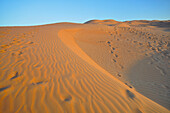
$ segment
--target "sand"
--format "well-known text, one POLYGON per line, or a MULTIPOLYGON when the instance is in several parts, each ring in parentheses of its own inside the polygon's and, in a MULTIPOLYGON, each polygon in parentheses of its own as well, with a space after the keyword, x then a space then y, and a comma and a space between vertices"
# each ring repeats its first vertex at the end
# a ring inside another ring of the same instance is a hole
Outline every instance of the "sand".
POLYGON ((0 112, 5 113, 9 113, 13 112, 20 113, 72 113, 170 113, 170 82, 169 59, 170 55, 169 51, 170 47, 170 21, 148 21, 144 20, 138 21, 132 21, 120 22, 113 20, 91 20, 83 24, 69 23, 61 23, 37 26, 11 27, 0 27, 0 112))

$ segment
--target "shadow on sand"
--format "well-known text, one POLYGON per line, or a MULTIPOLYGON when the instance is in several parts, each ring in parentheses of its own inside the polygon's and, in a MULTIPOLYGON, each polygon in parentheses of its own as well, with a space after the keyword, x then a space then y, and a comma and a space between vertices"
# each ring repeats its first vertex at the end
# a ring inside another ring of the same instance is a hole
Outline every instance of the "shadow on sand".
POLYGON ((128 80, 138 92, 142 94, 152 100, 170 110, 170 86, 170 81, 169 83, 170 77, 170 71, 168 67, 170 66, 169 64, 170 56, 170 50, 165 50, 167 51, 163 51, 160 53, 155 54, 140 61, 130 68, 130 71, 126 74, 128 80))

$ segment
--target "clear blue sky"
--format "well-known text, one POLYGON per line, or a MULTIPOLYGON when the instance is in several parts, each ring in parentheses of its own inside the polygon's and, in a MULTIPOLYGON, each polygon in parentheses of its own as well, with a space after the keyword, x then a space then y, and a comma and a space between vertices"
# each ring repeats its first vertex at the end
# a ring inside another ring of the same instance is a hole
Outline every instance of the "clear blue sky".
POLYGON ((71 22, 82 23, 89 20, 94 19, 112 19, 120 21, 131 20, 147 19, 148 20, 170 20, 170 0, 0 0, 0 26, 12 26, 33 25, 38 25, 51 23, 64 22, 71 22))

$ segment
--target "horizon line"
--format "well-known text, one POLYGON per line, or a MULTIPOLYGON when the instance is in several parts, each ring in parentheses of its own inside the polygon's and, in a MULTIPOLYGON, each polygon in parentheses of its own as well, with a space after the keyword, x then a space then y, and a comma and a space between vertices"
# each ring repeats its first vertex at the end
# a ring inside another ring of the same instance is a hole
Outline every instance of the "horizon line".
POLYGON ((32 27, 30 26, 38 26, 47 25, 61 23, 73 23, 77 24, 75 23, 80 24, 84 24, 86 22, 93 20, 114 20, 119 22, 134 21, 139 20, 143 21, 141 20, 150 21, 169 21, 170 19, 135 19, 123 20, 119 20, 119 21, 115 19, 90 19, 84 22, 69 21, 63 21, 49 22, 44 23, 32 24, 16 24, 10 25, 6 24, 4 25, 0 25, 0 27, 18 27, 22 26, 21 27, 28 26, 32 27))

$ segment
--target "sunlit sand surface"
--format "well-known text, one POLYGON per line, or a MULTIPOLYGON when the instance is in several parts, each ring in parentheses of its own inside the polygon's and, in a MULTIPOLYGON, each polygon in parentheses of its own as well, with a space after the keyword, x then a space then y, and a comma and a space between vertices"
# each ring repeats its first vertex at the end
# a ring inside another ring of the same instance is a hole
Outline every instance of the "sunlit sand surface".
POLYGON ((23 27, 0 27, 0 112, 3 113, 65 113, 169 113, 170 105, 170 72, 169 68, 170 46, 170 21, 135 21, 119 22, 112 20, 92 20, 83 24, 67 23, 50 24, 48 25, 23 27))

